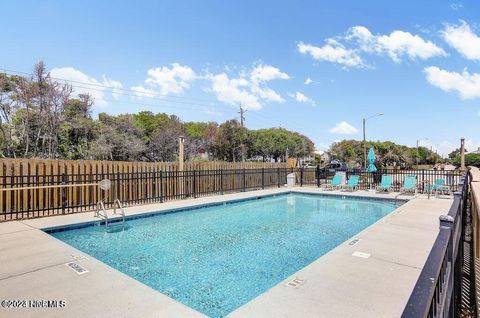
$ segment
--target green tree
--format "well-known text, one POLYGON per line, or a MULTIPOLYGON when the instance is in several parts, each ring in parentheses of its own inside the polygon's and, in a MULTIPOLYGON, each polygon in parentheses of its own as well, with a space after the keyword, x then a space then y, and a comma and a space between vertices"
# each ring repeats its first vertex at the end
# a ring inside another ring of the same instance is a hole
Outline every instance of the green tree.
MULTIPOLYGON (((465 154, 465 165, 467 166, 471 166, 480 167, 480 154, 478 153, 472 153, 468 154, 465 154)), ((461 163, 461 159, 460 156, 458 156, 453 160, 453 164, 459 167, 461 163)))
POLYGON ((241 126, 237 120, 229 120, 219 126, 215 141, 212 147, 213 153, 215 158, 222 160, 235 162, 241 160, 242 156, 243 145, 246 140, 247 134, 247 129, 241 126))
POLYGON ((94 101, 87 95, 80 95, 78 99, 73 99, 68 102, 65 107, 65 120, 60 127, 59 157, 65 159, 83 159, 87 157, 90 144, 95 138, 95 124, 91 116, 91 109, 94 101))

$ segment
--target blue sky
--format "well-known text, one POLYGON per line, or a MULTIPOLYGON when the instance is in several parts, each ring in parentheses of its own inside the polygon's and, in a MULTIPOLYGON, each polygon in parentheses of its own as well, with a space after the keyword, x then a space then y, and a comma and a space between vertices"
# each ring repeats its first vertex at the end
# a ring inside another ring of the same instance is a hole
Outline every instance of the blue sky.
POLYGON ((53 77, 72 81, 76 93, 87 91, 96 98, 95 113, 103 111, 114 114, 144 110, 177 114, 185 121, 222 121, 237 117, 239 102, 247 108, 246 125, 251 129, 279 126, 307 134, 321 150, 332 142, 346 138, 361 139, 361 119, 380 112, 386 115, 367 121, 367 139, 389 140, 413 146, 419 138, 420 143, 445 154, 458 145, 461 136, 466 137, 468 150, 480 146, 480 1, 351 1, 347 4, 341 1, 132 1, 123 3, 110 1, 5 1, 0 3, 2 38, 0 46, 0 70, 30 73, 35 61, 44 60, 53 77))

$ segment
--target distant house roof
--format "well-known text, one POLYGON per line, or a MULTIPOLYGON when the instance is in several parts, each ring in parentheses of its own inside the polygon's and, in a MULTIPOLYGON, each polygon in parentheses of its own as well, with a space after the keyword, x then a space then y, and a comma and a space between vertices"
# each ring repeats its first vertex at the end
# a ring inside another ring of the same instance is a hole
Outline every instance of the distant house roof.
POLYGON ((480 154, 480 146, 477 150, 476 150, 469 153, 480 154))

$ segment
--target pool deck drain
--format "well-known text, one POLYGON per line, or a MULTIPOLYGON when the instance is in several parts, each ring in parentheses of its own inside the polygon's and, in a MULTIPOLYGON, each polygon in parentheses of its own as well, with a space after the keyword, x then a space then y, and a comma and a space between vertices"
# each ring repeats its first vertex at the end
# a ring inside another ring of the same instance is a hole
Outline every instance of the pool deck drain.
MULTIPOLYGON (((446 214, 452 202, 451 199, 428 199, 423 196, 418 196, 355 236, 358 240, 353 247, 348 245, 354 238, 348 240, 290 277, 231 313, 229 317, 396 317, 400 316, 438 233, 438 215, 446 214), (372 255, 367 259, 351 256, 356 250, 372 255), (285 288, 285 284, 292 282, 297 287, 285 288)), ((166 317, 205 317, 202 314, 172 299, 43 232, 39 229, 51 228, 94 221, 93 212, 0 223, 0 300, 63 300, 67 304, 62 308, 0 308, 0 317, 166 317), (77 275, 66 263, 75 263, 89 272, 82 275, 77 275)), ((178 201, 126 208, 126 215, 132 215, 208 204, 287 192, 291 188, 281 188, 178 201)), ((335 191, 321 191, 316 188, 293 188, 298 192, 339 194, 343 196, 368 196, 394 199, 395 194, 377 194, 366 191, 347 193, 335 191)))

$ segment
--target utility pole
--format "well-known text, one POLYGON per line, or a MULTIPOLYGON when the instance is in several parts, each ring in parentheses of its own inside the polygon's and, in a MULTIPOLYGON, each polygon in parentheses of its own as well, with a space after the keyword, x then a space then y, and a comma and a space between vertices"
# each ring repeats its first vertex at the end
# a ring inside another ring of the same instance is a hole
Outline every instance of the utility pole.
MULTIPOLYGON (((242 127, 244 127, 245 116, 243 115, 245 114, 247 110, 242 107, 242 104, 240 104, 239 107, 240 107, 240 111, 238 112, 240 115, 240 122, 242 127)), ((242 150, 242 162, 245 162, 245 147, 242 140, 241 148, 242 150)))
POLYGON ((240 111, 238 112, 240 115, 240 122, 242 127, 244 127, 245 116, 243 115, 248 111, 242 107, 242 104, 240 104, 240 111))
POLYGON ((179 171, 183 171, 184 169, 184 136, 180 136, 178 137, 179 149, 179 153, 178 157, 179 161, 179 171))

